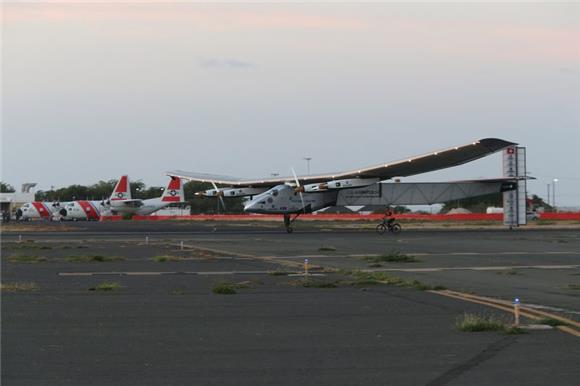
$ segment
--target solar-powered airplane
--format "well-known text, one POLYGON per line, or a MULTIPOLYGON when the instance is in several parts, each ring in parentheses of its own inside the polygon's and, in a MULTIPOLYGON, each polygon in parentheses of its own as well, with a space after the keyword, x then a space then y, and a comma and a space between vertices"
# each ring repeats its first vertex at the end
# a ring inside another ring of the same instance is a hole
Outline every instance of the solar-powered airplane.
POLYGON ((409 158, 404 160, 342 172, 303 176, 298 176, 293 172, 293 176, 258 179, 247 179, 202 173, 187 172, 179 170, 167 172, 169 176, 195 181, 212 183, 214 189, 198 193, 204 196, 217 197, 223 202, 223 197, 250 197, 250 201, 244 207, 244 212, 268 214, 282 214, 287 232, 292 233, 292 223, 302 214, 311 212, 335 205, 359 205, 430 204, 516 189, 515 178, 507 178, 439 183, 387 183, 383 182, 394 178, 410 176, 447 168, 473 161, 516 145, 515 143, 495 138, 486 138, 468 144, 409 158))

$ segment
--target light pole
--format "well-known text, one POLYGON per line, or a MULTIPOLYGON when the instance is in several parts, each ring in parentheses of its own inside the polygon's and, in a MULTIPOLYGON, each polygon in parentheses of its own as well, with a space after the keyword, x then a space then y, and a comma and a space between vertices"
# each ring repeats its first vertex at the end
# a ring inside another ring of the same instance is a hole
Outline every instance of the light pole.
POLYGON ((312 158, 313 157, 305 157, 302 159, 306 160, 307 164, 307 175, 310 175, 310 162, 312 158))
POLYGON ((547 204, 550 205, 551 205, 551 201, 550 188, 551 184, 549 182, 547 185, 547 204))
POLYGON ((557 213, 556 194, 556 184, 559 180, 556 178, 553 179, 552 190, 552 196, 554 212, 555 210, 557 213))

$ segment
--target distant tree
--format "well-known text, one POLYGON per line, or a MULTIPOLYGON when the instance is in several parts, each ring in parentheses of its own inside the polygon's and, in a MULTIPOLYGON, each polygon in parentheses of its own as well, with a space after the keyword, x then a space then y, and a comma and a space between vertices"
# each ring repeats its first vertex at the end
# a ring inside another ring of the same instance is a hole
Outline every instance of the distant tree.
POLYGON ((543 207, 546 212, 550 212, 554 209, 551 205, 547 203, 540 197, 536 195, 532 195, 532 196, 528 201, 528 206, 532 209, 536 209, 540 207, 543 207))
MULTIPOLYGON (((194 181, 190 181, 184 184, 184 192, 186 201, 191 207, 191 214, 214 214, 218 213, 218 205, 220 205, 219 210, 219 214, 224 212, 218 197, 212 197, 196 196, 195 193, 211 189, 213 189, 212 185, 208 183, 203 183, 194 181)), ((243 211, 244 202, 243 198, 223 198, 226 206, 226 213, 242 213, 243 211)))
POLYGON ((0 181, 0 193, 14 193, 15 191, 14 187, 7 183, 0 181))

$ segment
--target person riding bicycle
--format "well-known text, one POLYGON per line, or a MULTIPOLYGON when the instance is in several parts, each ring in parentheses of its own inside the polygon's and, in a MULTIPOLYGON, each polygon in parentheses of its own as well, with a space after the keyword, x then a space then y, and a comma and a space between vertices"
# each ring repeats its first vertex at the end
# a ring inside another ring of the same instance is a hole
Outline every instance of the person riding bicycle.
POLYGON ((389 207, 387 207, 385 211, 385 216, 384 214, 383 222, 386 226, 390 228, 393 224, 395 222, 394 211, 389 207))

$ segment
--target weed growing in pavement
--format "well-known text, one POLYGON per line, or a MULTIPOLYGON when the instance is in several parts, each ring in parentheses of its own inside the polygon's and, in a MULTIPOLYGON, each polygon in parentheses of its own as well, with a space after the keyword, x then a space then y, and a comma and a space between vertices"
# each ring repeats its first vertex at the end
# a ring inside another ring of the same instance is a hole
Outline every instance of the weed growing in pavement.
POLYGON ((36 283, 32 282, 9 282, 7 283, 2 283, 0 286, 1 291, 4 292, 26 292, 35 291, 39 289, 38 285, 36 283))
POLYGON ((580 290, 580 284, 568 284, 567 289, 574 290, 580 290))
POLYGON ((170 255, 159 255, 161 256, 156 256, 151 259, 157 262, 176 262, 181 261, 184 259, 182 257, 170 255))
POLYGON ((238 289, 250 288, 253 284, 259 284, 256 282, 249 281, 237 282, 237 283, 225 281, 218 281, 214 286, 211 291, 216 294, 236 294, 238 289))
POLYGON ((13 255, 8 257, 8 261, 12 263, 23 263, 32 264, 47 261, 47 258, 43 256, 21 255, 13 255))
POLYGON ((100 283, 96 286, 88 290, 93 291, 110 292, 119 290, 121 287, 120 283, 114 282, 109 282, 105 281, 100 283))
POLYGON ((328 245, 324 246, 325 245, 321 246, 318 250, 322 252, 325 251, 336 251, 336 247, 328 245))
POLYGON ((483 315, 468 313, 466 313, 457 318, 455 326, 459 331, 468 332, 478 332, 493 331, 508 334, 521 334, 526 332, 522 329, 506 322, 505 320, 492 315, 483 315))
POLYGON ((372 263, 378 263, 385 262, 389 263, 394 262, 402 262, 406 263, 415 262, 419 262, 419 260, 412 256, 400 253, 399 251, 392 251, 379 256, 370 256, 364 257, 364 261, 365 260, 372 263))
POLYGON ((119 261, 126 260, 122 257, 114 256, 91 255, 78 255, 76 256, 70 256, 66 257, 66 260, 70 262, 108 262, 119 261))
POLYGON ((560 326, 564 326, 568 324, 564 322, 557 319, 547 317, 538 320, 534 323, 545 325, 548 325, 553 327, 560 326))

